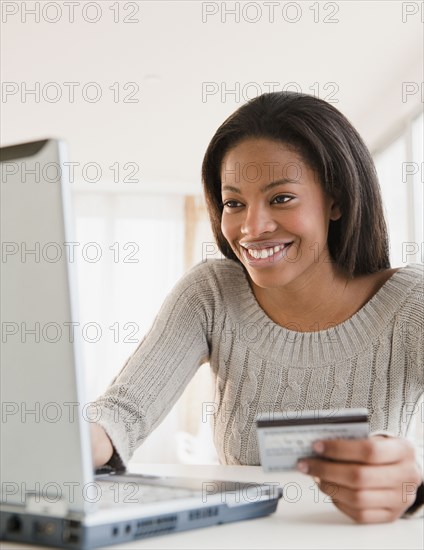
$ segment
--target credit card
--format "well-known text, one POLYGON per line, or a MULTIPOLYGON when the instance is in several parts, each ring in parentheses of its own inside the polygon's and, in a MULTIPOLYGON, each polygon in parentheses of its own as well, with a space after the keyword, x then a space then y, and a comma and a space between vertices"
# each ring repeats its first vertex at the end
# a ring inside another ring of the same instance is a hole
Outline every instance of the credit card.
POLYGON ((369 434, 368 412, 366 408, 354 408, 350 409, 338 409, 294 411, 289 411, 282 413, 262 413, 256 418, 257 432, 261 463, 264 471, 282 471, 295 469, 298 460, 302 458, 317 456, 312 447, 313 443, 318 440, 335 439, 360 439, 367 438, 369 434))

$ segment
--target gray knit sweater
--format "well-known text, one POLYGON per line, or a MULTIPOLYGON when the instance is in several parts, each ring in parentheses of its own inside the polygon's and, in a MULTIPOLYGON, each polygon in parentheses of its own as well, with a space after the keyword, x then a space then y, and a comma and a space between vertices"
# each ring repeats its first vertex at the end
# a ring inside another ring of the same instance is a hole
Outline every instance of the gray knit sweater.
POLYGON ((346 321, 332 328, 315 332, 296 332, 275 324, 260 307, 252 291, 243 267, 232 260, 211 260, 198 264, 183 276, 166 299, 150 330, 104 394, 97 401, 101 414, 98 421, 106 430, 115 447, 114 461, 121 459, 126 464, 135 450, 167 414, 201 364, 209 361, 215 382, 215 397, 206 410, 213 411, 214 440, 221 463, 259 465, 259 457, 255 426, 255 418, 259 412, 364 407, 370 409, 370 431, 387 431, 398 436, 407 436, 411 416, 424 389, 423 330, 424 307, 423 288, 424 269, 422 265, 409 265, 398 270, 361 309, 346 321))

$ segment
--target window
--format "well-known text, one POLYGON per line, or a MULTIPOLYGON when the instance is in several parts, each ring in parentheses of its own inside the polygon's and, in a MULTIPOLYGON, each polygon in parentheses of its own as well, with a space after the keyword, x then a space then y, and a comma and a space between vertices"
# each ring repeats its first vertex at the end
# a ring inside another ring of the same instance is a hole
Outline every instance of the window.
MULTIPOLYGON (((115 193, 106 191, 88 192, 77 186, 74 198, 76 221, 76 240, 81 254, 75 254, 77 269, 79 297, 79 321, 83 336, 83 358, 86 376, 87 400, 94 400, 103 392, 148 331, 167 294, 186 270, 200 261, 206 244, 213 243, 203 202, 199 197, 162 193, 125 192, 115 193)), ((144 462, 211 462, 216 461, 210 427, 202 422, 202 401, 208 400, 211 379, 208 365, 204 365, 198 372, 183 395, 162 423, 136 452, 134 460, 144 462), (165 438, 170 445, 162 445, 165 438)))
POLYGON ((423 115, 421 114, 406 124, 398 136, 383 149, 375 154, 374 158, 380 182, 390 242, 390 259, 393 267, 419 262, 423 262, 423 189, 423 115))

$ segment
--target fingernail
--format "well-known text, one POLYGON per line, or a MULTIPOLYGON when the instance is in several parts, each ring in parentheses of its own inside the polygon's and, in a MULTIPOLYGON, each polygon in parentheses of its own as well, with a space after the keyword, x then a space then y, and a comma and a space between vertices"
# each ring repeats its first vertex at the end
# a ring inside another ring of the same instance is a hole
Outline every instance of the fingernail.
POLYGON ((303 461, 299 461, 297 464, 297 470, 298 470, 303 473, 307 473, 309 469, 309 467, 307 463, 303 461))
POLYGON ((323 452, 324 450, 324 443, 321 441, 317 441, 313 443, 313 448, 315 452, 319 454, 323 452))

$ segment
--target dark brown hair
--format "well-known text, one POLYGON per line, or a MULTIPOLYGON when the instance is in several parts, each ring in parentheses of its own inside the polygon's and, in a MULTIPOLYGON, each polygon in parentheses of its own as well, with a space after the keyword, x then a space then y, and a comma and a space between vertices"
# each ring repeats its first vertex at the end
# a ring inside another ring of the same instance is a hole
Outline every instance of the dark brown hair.
POLYGON ((342 214, 340 219, 330 222, 328 237, 329 251, 333 260, 351 276, 376 272, 389 267, 387 227, 385 222, 379 185, 374 163, 366 146, 358 133, 345 116, 330 104, 313 96, 294 92, 274 92, 260 95, 242 106, 223 122, 214 135, 206 151, 202 165, 202 181, 213 232, 219 248, 225 257, 239 261, 221 231, 222 202, 221 191, 221 170, 223 159, 229 150, 247 138, 265 138, 284 143, 299 153, 307 164, 315 171, 325 192, 337 200, 342 214))

